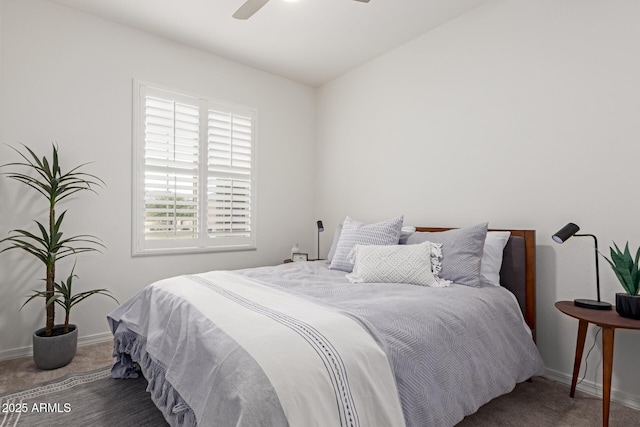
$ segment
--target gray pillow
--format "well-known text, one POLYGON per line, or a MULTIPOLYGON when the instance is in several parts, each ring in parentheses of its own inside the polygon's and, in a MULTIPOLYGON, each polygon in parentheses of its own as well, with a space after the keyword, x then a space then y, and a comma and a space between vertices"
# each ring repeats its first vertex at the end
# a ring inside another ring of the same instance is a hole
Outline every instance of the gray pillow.
POLYGON ((367 245, 398 245, 400 233, 403 222, 403 216, 399 216, 385 221, 373 224, 365 224, 347 217, 343 223, 342 229, 329 269, 351 272, 353 268, 353 264, 348 260, 348 256, 351 250, 356 244, 367 245))
POLYGON ((443 244, 442 250, 443 254, 442 267, 439 276, 444 279, 450 280, 458 284, 476 287, 480 287, 480 272, 483 249, 489 223, 483 223, 474 226, 440 232, 416 232, 407 239, 407 244, 417 244, 427 241, 443 244))

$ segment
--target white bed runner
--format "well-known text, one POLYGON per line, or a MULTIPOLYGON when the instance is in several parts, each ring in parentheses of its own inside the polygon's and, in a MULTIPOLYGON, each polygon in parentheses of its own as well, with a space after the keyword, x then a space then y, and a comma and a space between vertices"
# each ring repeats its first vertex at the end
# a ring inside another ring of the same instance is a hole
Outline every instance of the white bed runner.
POLYGON ((359 322, 345 315, 229 272, 215 271, 194 276, 185 276, 169 281, 162 281, 152 285, 185 299, 221 328, 248 352, 261 367, 275 389, 290 426, 405 426, 393 373, 385 352, 359 322), (203 286, 186 286, 185 281, 198 283, 203 286))

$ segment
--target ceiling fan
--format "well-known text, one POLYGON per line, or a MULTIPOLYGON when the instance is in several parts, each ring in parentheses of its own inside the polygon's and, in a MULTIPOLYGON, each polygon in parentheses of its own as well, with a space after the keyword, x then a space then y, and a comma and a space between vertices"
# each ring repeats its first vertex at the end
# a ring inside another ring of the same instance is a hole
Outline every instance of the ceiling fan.
MULTIPOLYGON (((232 16, 237 19, 244 20, 248 19, 267 3, 270 0, 247 0, 232 16)), ((361 2, 367 3, 371 0, 353 0, 361 2)))

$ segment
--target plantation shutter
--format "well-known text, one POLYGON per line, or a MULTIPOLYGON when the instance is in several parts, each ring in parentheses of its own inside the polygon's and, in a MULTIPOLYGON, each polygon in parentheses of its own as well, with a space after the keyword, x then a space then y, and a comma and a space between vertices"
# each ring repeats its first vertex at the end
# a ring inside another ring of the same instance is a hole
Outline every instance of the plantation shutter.
POLYGON ((177 100, 158 91, 148 90, 145 99, 144 182, 145 191, 144 212, 144 231, 145 239, 172 238, 197 238, 199 220, 198 215, 199 117, 198 101, 186 99, 177 100))
POLYGON ((134 137, 134 220, 133 255, 220 250, 255 249, 255 243, 255 110, 211 101, 149 86, 137 82, 134 86, 137 94, 134 115, 135 130, 134 137))
POLYGON ((227 237, 249 237, 251 233, 252 155, 253 127, 253 118, 247 114, 239 114, 214 107, 208 111, 208 234, 210 238, 227 237))

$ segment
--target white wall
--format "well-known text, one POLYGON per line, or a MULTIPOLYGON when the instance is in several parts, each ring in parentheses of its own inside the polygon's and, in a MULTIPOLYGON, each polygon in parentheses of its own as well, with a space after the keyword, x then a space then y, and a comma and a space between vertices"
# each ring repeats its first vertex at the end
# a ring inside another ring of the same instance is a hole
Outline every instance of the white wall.
MULTIPOLYGON (((95 160, 89 169, 108 182, 98 197, 90 195, 69 203, 69 233, 84 232, 102 236, 108 248, 104 253, 81 256, 78 263, 79 287, 109 287, 121 301, 155 279, 181 273, 279 263, 295 241, 313 255, 316 217, 324 219, 323 253, 329 249, 332 228, 347 214, 371 222, 404 212, 407 224, 461 226, 488 220, 493 227, 538 229, 538 343, 551 376, 565 380, 571 372, 577 323, 555 311, 554 301, 594 296, 592 254, 589 240, 576 238, 559 247, 551 242, 550 235, 570 220, 598 236, 604 250, 612 240, 640 245, 640 233, 636 221, 639 204, 634 191, 639 150, 640 66, 636 40, 640 40, 640 4, 634 0, 494 1, 387 54, 320 88, 316 103, 313 89, 189 48, 39 0, 0 0, 0 142, 14 145, 23 142, 45 153, 55 139, 69 164, 95 160), (165 257, 130 258, 131 81, 133 77, 254 107, 259 109, 259 251, 253 252, 165 257)), ((17 354, 30 344, 30 333, 44 324, 41 308, 33 304, 18 312, 24 295, 37 286, 44 269, 23 254, 10 252, 0 255, 0 358, 17 354)), ((634 362, 640 347, 637 332, 617 331, 613 383, 616 398, 640 407, 640 374, 634 362)), ((30 226, 30 218, 45 212, 38 199, 5 178, 0 178, 0 237, 13 228, 30 226)), ((97 296, 75 309, 73 320, 80 325, 82 338, 103 337, 107 329, 104 317, 115 305, 97 296)), ((610 301, 620 289, 608 268, 602 265, 603 298, 610 301)), ((590 360, 586 383, 600 382, 599 343, 590 360)), ((11 149, 0 144, 0 164, 15 159, 11 149)))
MULTIPOLYGON (((69 166, 95 160, 87 169, 108 183, 98 196, 87 194, 68 203, 67 232, 95 234, 104 240, 107 250, 102 254, 88 254, 78 257, 78 289, 110 288, 121 302, 154 280, 178 274, 280 263, 287 256, 294 241, 311 254, 315 253, 315 215, 313 211, 313 145, 315 137, 315 92, 312 88, 193 49, 40 0, 5 0, 0 21, 0 46, 2 54, 0 89, 0 142, 15 146, 24 143, 49 156, 52 139, 58 142, 63 160, 69 166), (258 112, 258 250, 250 252, 131 258, 131 161, 132 81, 133 77, 182 90, 257 108, 258 112)), ((23 253, 12 251, 0 255, 0 358, 21 354, 31 343, 31 333, 45 323, 41 303, 33 303, 18 311, 30 289, 41 287, 45 268, 23 253)), ((31 218, 45 214, 44 202, 5 177, 0 177, 0 236, 5 237, 10 229, 32 227, 31 218)), ((106 315, 116 304, 107 298, 96 296, 79 305, 72 314, 72 321, 79 324, 81 338, 88 340, 107 332, 106 315)), ((18 159, 3 143, 0 147, 0 164, 18 159)), ((67 277, 70 265, 63 262, 58 268, 58 278, 67 277)))
MULTIPOLYGON (((330 230, 347 215, 374 222, 404 212, 407 224, 437 226, 465 226, 488 220, 494 228, 531 228, 537 230, 537 295, 538 343, 551 377, 566 380, 572 369, 577 323, 554 309, 554 301, 595 297, 593 250, 589 239, 575 237, 562 246, 554 244, 549 236, 571 220, 586 232, 595 233, 605 251, 613 239, 620 244, 628 240, 635 249, 640 243, 637 188, 640 151, 640 54, 640 3, 635 0, 547 0, 534 2, 497 0, 489 3, 370 62, 320 88, 318 104, 318 213, 330 230)), ((613 381, 614 397, 640 408, 640 371, 636 368, 640 344, 638 332, 618 331, 616 337, 613 381)), ((622 291, 606 263, 601 263, 603 299, 613 302, 615 292, 622 291)), ((586 384, 600 379, 600 340, 591 356, 586 384)), ((589 332, 587 346, 591 346, 593 329, 589 332)))

